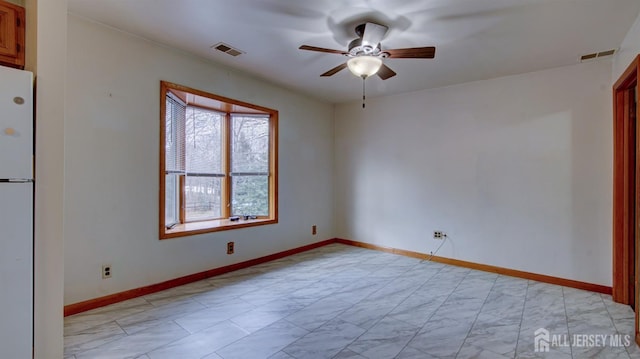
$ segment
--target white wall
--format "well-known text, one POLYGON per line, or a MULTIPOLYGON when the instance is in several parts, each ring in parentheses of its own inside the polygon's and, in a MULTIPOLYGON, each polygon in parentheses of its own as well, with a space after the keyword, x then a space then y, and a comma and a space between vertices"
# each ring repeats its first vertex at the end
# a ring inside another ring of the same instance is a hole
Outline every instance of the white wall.
POLYGON ((333 156, 332 142, 333 106, 306 97, 212 63, 70 15, 68 25, 67 119, 65 125, 65 269, 65 303, 68 304, 146 285, 262 256, 334 237, 332 230, 333 156), (159 80, 165 80, 220 95, 279 110, 279 224, 158 241, 159 80), (113 265, 113 279, 101 280, 101 264, 113 265), (236 254, 230 257, 225 253, 227 241, 236 241, 236 254), (312 224, 318 225, 318 235, 311 236, 312 224))
POLYGON ((424 91, 367 100, 367 108, 363 110, 359 102, 337 105, 335 119, 335 183, 336 233, 338 237, 425 253, 435 250, 438 244, 432 237, 433 230, 444 230, 450 237, 437 255, 452 258, 611 286, 611 247, 612 135, 610 94, 611 61, 602 61, 424 91))
POLYGON ((625 38, 620 46, 619 50, 614 59, 613 68, 613 82, 615 82, 630 64, 640 53, 640 14, 627 34, 625 38))
POLYGON ((27 51, 27 63, 33 71, 37 61, 36 126, 35 216, 34 317, 34 358, 39 359, 62 358, 63 352, 64 225, 63 220, 64 182, 65 96, 64 84, 67 55, 66 51, 67 7, 67 0, 48 0, 44 1, 28 0, 26 5, 29 12, 27 19, 35 20, 35 23, 28 23, 28 42, 38 48, 27 51), (37 27, 37 36, 33 35, 37 27))

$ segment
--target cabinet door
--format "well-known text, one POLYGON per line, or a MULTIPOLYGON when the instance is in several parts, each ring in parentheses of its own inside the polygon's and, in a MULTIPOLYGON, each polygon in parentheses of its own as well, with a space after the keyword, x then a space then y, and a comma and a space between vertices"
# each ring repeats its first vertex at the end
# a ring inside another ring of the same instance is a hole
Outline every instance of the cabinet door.
POLYGON ((24 8, 4 1, 0 1, 0 64, 21 68, 24 68, 24 38, 25 34, 24 19, 24 8))

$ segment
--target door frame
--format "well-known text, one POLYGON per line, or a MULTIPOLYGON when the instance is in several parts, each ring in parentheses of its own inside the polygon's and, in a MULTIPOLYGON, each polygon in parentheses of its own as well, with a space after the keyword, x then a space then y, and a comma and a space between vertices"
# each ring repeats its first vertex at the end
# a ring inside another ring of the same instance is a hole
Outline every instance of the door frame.
MULTIPOLYGON (((638 55, 620 77, 613 86, 613 176, 613 301, 625 304, 635 303, 635 341, 640 344, 640 338, 638 328, 639 311, 637 278, 638 274, 637 264, 638 258, 638 247, 636 231, 636 203, 639 195, 636 183, 636 155, 640 137, 636 134, 639 129, 629 115, 629 103, 635 88, 640 82, 640 55, 638 55), (631 292, 631 285, 636 289, 631 292)), ((636 106, 636 119, 640 119, 640 106, 636 106)))

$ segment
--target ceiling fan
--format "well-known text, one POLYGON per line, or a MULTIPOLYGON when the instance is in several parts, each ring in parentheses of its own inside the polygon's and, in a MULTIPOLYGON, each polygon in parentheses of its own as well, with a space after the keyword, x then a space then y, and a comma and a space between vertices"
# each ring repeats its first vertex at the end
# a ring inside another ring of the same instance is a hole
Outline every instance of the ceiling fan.
POLYGON ((396 49, 383 49, 380 43, 389 29, 386 26, 370 22, 367 22, 356 26, 355 31, 358 38, 350 42, 348 47, 348 51, 344 51, 324 48, 307 45, 301 45, 298 49, 319 52, 337 54, 343 55, 349 57, 348 61, 333 68, 320 75, 323 77, 331 76, 348 67, 353 74, 364 79, 375 74, 377 74, 383 81, 396 75, 394 71, 383 63, 382 59, 389 58, 412 58, 416 59, 423 58, 429 59, 435 57, 435 47, 423 47, 396 49))

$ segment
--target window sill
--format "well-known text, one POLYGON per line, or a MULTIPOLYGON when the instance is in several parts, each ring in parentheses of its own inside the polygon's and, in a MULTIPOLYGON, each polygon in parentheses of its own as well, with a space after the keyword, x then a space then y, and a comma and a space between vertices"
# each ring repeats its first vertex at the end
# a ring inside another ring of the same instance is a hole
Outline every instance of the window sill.
POLYGON ((223 219, 179 224, 170 229, 161 228, 160 239, 166 239, 193 235, 230 230, 249 227, 273 224, 278 223, 277 219, 267 218, 257 219, 231 221, 228 219, 223 219))

